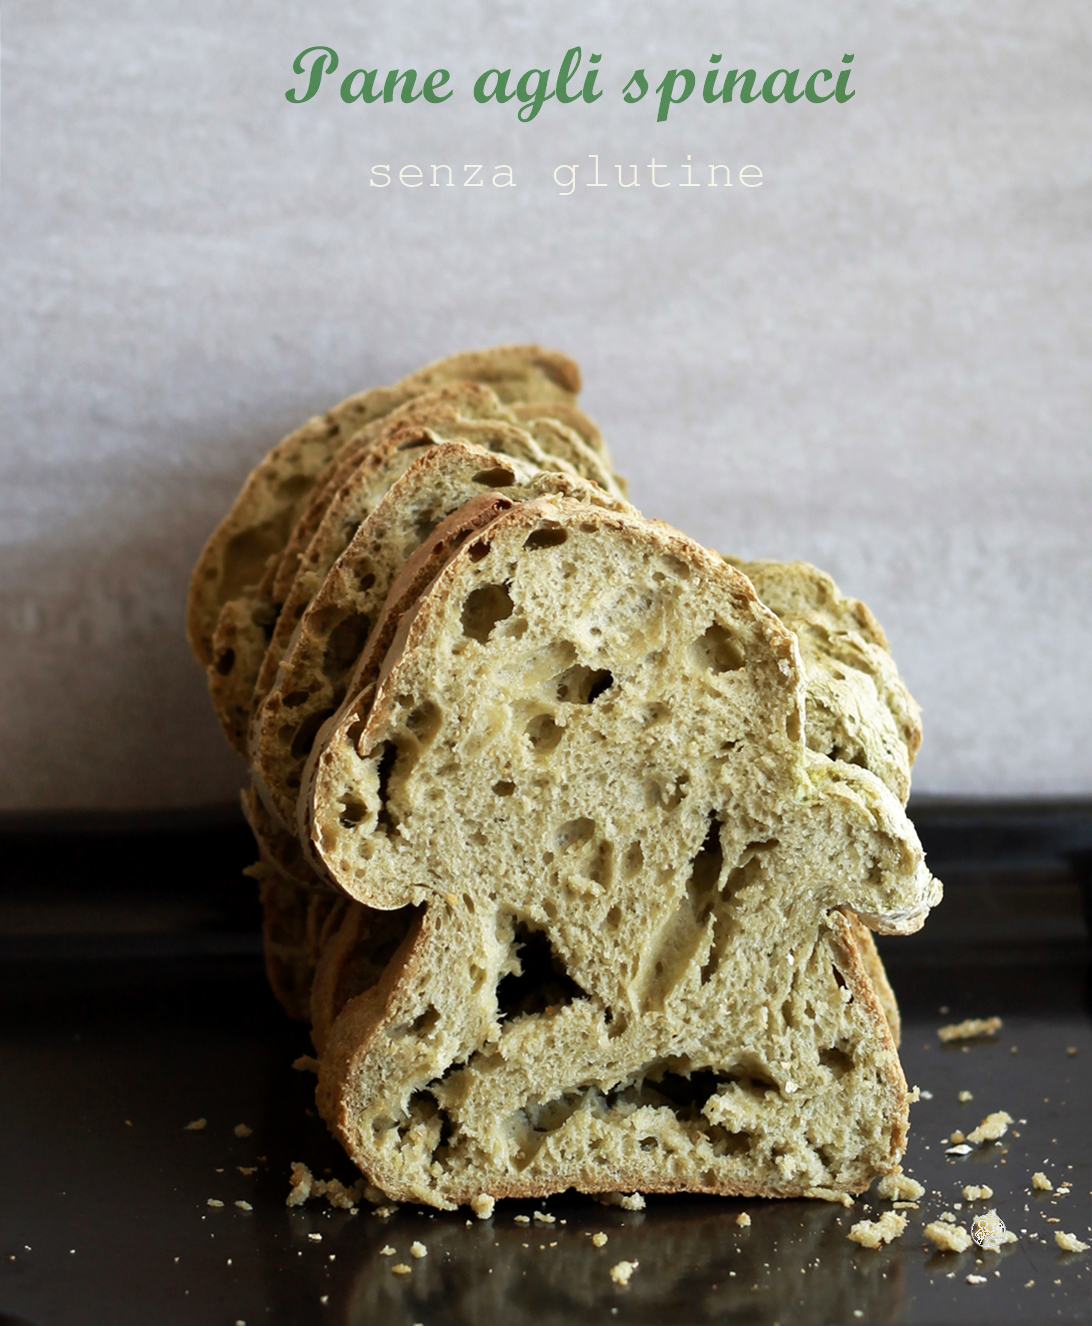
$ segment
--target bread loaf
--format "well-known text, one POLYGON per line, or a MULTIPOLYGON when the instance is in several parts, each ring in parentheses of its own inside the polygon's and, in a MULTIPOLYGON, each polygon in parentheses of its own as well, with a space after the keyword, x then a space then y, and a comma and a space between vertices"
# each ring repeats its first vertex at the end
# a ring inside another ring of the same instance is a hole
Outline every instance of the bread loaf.
POLYGON ((747 578, 667 526, 554 498, 515 505, 448 550, 436 576, 405 614, 372 687, 347 699, 311 756, 300 838, 338 887, 370 908, 403 914, 405 938, 377 984, 347 1001, 330 1029, 319 1076, 319 1109, 367 1175, 392 1195, 450 1207, 479 1193, 536 1195, 566 1187, 799 1195, 825 1190, 856 1192, 897 1164, 906 1139, 906 1091, 890 1031, 859 951, 851 911, 886 933, 914 931, 940 895, 898 801, 869 770, 809 751, 805 739, 804 674, 796 638, 760 601, 747 578))

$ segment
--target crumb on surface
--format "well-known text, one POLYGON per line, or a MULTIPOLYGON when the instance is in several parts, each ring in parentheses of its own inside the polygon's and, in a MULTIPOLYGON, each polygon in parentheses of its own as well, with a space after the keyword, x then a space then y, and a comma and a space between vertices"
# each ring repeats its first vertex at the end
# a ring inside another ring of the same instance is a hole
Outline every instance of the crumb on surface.
POLYGON ((1073 1235, 1062 1231, 1055 1231, 1054 1237, 1056 1245, 1064 1251, 1074 1253, 1089 1251, 1089 1244, 1081 1241, 1073 1235))
POLYGON ((317 1059, 311 1056, 306 1055, 302 1055, 293 1060, 291 1067, 295 1070, 301 1072, 312 1072, 317 1074, 319 1070, 319 1064, 317 1059))
POLYGON ((254 1130, 244 1123, 239 1123, 233 1129, 234 1135, 238 1138, 246 1138, 251 1136, 254 1130))
POLYGON ((981 1200, 987 1200, 993 1197, 993 1191, 989 1186, 968 1185, 963 1187, 962 1191, 962 1195, 965 1200, 969 1202, 981 1200))
POLYGON ((241 1174, 247 1177, 251 1176, 257 1172, 257 1166, 237 1166, 237 1171, 241 1174))
POLYGON ((184 1125, 184 1131, 203 1131, 207 1126, 207 1119, 203 1117, 191 1121, 184 1125))
POLYGON ((961 1090, 958 1094, 957 1100, 961 1103, 966 1103, 973 1100, 973 1094, 968 1090, 961 1090))
POLYGON ((396 1248, 388 1244, 379 1250, 379 1256, 388 1257, 396 1255, 396 1248))
POLYGON ((1074 1046, 1068 1046, 1066 1050, 1067 1055, 1071 1057, 1075 1057, 1078 1052, 1078 1047, 1074 1046))
POLYGON ((234 1204, 238 1209, 248 1212, 253 1210, 252 1204, 244 1200, 236 1200, 234 1204))
POLYGON ((388 1218, 394 1215, 398 1209, 395 1205, 382 1205, 374 1208, 373 1214, 378 1217, 383 1218, 388 1218))
POLYGON ((322 1241, 322 1234, 319 1232, 310 1232, 308 1235, 308 1239, 313 1242, 318 1242, 322 1241))
POLYGON ((291 1162, 290 1190, 286 1198, 286 1206, 294 1207, 303 1205, 311 1195, 314 1184, 314 1177, 307 1165, 302 1162, 291 1162))
POLYGON ((900 1236, 905 1232, 908 1222, 907 1218, 892 1211, 887 1211, 876 1221, 861 1221, 854 1224, 846 1238, 866 1248, 876 1249, 900 1236))
POLYGON ((752 1223, 751 1216, 746 1212, 741 1212, 736 1218, 736 1225, 742 1227, 750 1227, 752 1223))
POLYGON ((924 1186, 908 1176, 900 1172, 895 1174, 887 1175, 880 1179, 876 1190, 877 1196, 883 1200, 896 1201, 915 1201, 924 1195, 925 1190, 924 1186))
POLYGON ((414 1258, 419 1260, 427 1256, 427 1248, 421 1241, 414 1241, 410 1247, 410 1255, 414 1258))
POLYGON ((1036 1171, 1032 1177, 1032 1188, 1042 1191, 1053 1191, 1053 1185, 1047 1176, 1041 1171, 1036 1171))
POLYGON ((208 1206, 214 1208, 223 1208, 224 1204, 220 1199, 210 1198, 206 1201, 208 1206))
POLYGON ((968 1231, 962 1226, 949 1224, 942 1221, 937 1221, 925 1226, 923 1233, 942 1252, 965 1252, 972 1244, 972 1239, 968 1231))
POLYGON ((592 1245, 597 1248, 602 1248, 609 1241, 606 1232, 600 1231, 592 1235, 592 1245))
POLYGON ((635 1212, 644 1210, 646 1205, 644 1196, 639 1191, 627 1195, 619 1192, 596 1193, 596 1200, 604 1205, 618 1207, 625 1210, 635 1212))
POLYGON ((974 1149, 968 1142, 963 1142, 946 1148, 946 1154, 953 1155, 966 1155, 971 1153, 974 1149))
POLYGON ((611 1279, 618 1285, 627 1285, 633 1273, 639 1267, 639 1262, 622 1260, 615 1264, 610 1271, 611 1279))
POLYGON ((974 1285, 987 1283, 987 1277, 973 1273, 966 1276, 966 1283, 974 1285))
POLYGON ((1002 1028, 1003 1023, 1001 1017, 991 1017, 984 1019, 967 1019, 957 1024, 950 1024, 937 1029, 937 1037, 945 1043, 957 1040, 969 1039, 981 1036, 993 1035, 1002 1028))
POLYGON ((492 1196, 483 1193, 476 1196, 471 1200, 470 1205, 475 1216, 482 1221, 492 1217, 495 1207, 495 1200, 492 1196))
POLYGON ((986 1141, 996 1140, 1006 1133, 1010 1124, 1014 1122, 1013 1117, 1003 1110, 989 1114, 968 1136, 968 1140, 976 1145, 986 1141))
POLYGON ((529 1225, 531 1222, 531 1218, 524 1214, 518 1214, 514 1217, 514 1221, 522 1225, 529 1225))
POLYGON ((962 1131, 957 1129, 950 1135, 949 1142, 952 1144, 956 1145, 964 1143, 967 1139, 965 1135, 962 1131))
POLYGON ((391 1269, 393 1274, 400 1276, 403 1276, 411 1274, 412 1270, 411 1266, 405 1263, 396 1263, 391 1269))
POLYGON ((537 1222, 545 1224, 551 1224, 555 1223, 555 1217, 551 1214, 545 1213, 537 1210, 533 1212, 533 1219, 537 1222))

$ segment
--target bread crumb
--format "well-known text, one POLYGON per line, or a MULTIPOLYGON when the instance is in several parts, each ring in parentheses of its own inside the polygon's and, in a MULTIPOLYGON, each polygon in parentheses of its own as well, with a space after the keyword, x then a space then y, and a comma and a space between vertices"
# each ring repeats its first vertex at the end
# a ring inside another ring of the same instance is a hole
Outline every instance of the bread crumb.
POLYGON ((286 1200, 286 1206, 294 1207, 303 1205, 311 1195, 314 1182, 314 1178, 308 1166, 301 1162, 291 1162, 290 1190, 286 1200))
POLYGON ((541 1212, 537 1210, 533 1212, 533 1217, 536 1222, 547 1224, 551 1224, 555 1223, 555 1217, 551 1214, 541 1212))
POLYGON ((617 1284, 622 1286, 627 1285, 633 1273, 639 1266, 639 1261, 627 1261, 623 1260, 615 1264, 610 1271, 611 1279, 617 1284))
POLYGON ((883 1200, 915 1201, 924 1195, 925 1187, 913 1179, 900 1172, 882 1177, 877 1186, 877 1196, 883 1200))
POLYGON ((529 1225, 531 1221, 530 1217, 524 1214, 517 1214, 514 1218, 514 1222, 524 1225, 529 1225))
POLYGON ((592 1245, 597 1248, 602 1248, 608 1241, 608 1235, 604 1232, 600 1231, 592 1235, 592 1245))
POLYGON ((191 1121, 184 1126, 184 1130, 189 1131, 203 1131, 207 1126, 207 1119, 202 1117, 191 1121))
POLYGON ((1030 1288, 1034 1287, 1035 1281, 1032 1279, 1025 1283, 1024 1288, 1030 1288))
POLYGON ((854 1205, 853 1199, 847 1193, 823 1187, 805 1189, 804 1196, 811 1199, 820 1200, 838 1204, 848 1208, 854 1205))
POLYGON ((388 1218, 394 1215, 399 1207, 392 1205, 377 1206, 372 1213, 379 1218, 388 1218))
POLYGON ((241 1174, 248 1177, 257 1172, 257 1166, 237 1166, 237 1171, 241 1174))
POLYGON ((746 1212, 742 1212, 737 1216, 736 1221, 737 1226, 744 1227, 750 1227, 752 1223, 750 1215, 746 1212))
POLYGON ((308 1239, 313 1242, 318 1242, 322 1241, 322 1234, 318 1232, 310 1232, 308 1235, 308 1239))
POLYGON ((319 1070, 319 1064, 317 1059, 311 1056, 306 1055, 302 1055, 293 1060, 291 1067, 295 1070, 301 1072, 311 1072, 317 1074, 319 1070))
POLYGON ((1077 1253, 1088 1251, 1090 1245, 1080 1240, 1073 1235, 1062 1231, 1055 1231, 1054 1237, 1056 1245, 1065 1252, 1077 1253))
POLYGON ((1075 1046, 1068 1046, 1066 1051, 1067 1055, 1071 1057, 1075 1057, 1078 1052, 1078 1048, 1075 1046))
POLYGON ((408 1264, 402 1263, 397 1263, 391 1269, 393 1274, 403 1276, 411 1274, 412 1269, 408 1264))
POLYGON ((214 1198, 210 1198, 206 1201, 208 1206, 214 1208, 223 1208, 224 1204, 223 1201, 214 1198))
POLYGON ((252 1204, 244 1200, 236 1200, 234 1204, 238 1209, 249 1212, 253 1210, 252 1204))
POLYGON ((893 1210, 906 1209, 919 1210, 919 1203, 915 1201, 895 1201, 893 1204, 893 1210))
POLYGON ((646 1205, 644 1196, 636 1192, 628 1195, 618 1192, 609 1192, 595 1195, 597 1201, 603 1205, 619 1207, 624 1210, 636 1212, 644 1210, 646 1205))
POLYGON ((996 1140, 1006 1133, 1009 1125, 1015 1121, 1006 1111, 999 1111, 989 1114, 968 1136, 968 1140, 976 1145, 986 1141, 996 1140))
POLYGON ((427 1249, 425 1245, 418 1241, 414 1241, 410 1247, 410 1253, 413 1258, 417 1259, 421 1259, 427 1256, 427 1249))
POLYGON ((939 1218, 941 1220, 951 1224, 956 1224, 957 1220, 954 1214, 946 1211, 941 1214, 939 1218))
POLYGON ((953 1155, 966 1155, 971 1153, 974 1148, 965 1142, 946 1148, 946 1154, 953 1155))
POLYGON ((968 1231, 962 1226, 949 1224, 939 1221, 926 1225, 923 1231, 926 1238, 933 1242, 940 1251, 961 1253, 967 1250, 972 1244, 972 1239, 968 1231))
POLYGON ((395 1256, 396 1252, 396 1248, 388 1244, 379 1250, 379 1255, 385 1257, 395 1256))
POLYGON ((963 1187, 962 1191, 962 1195, 965 1200, 969 1202, 981 1200, 987 1200, 993 1197, 993 1190, 987 1186, 968 1185, 963 1187))
POLYGON ((968 1090, 961 1090, 958 1094, 957 1100, 962 1103, 966 1103, 973 1100, 973 1094, 968 1090))
POLYGON ((983 1284, 987 1282, 987 1278, 983 1276, 971 1273, 966 1276, 966 1282, 969 1284, 983 1284))
POLYGON ((910 1104, 916 1103, 922 1098, 920 1088, 916 1085, 907 1093, 907 1103, 910 1104))
POLYGON ((905 1232, 908 1223, 907 1218, 892 1211, 887 1211, 876 1221, 860 1221, 853 1225, 847 1237, 851 1241, 857 1243, 866 1248, 875 1249, 899 1237, 905 1232))
POLYGON ((477 1218, 481 1220, 489 1219, 493 1214, 495 1206, 495 1200, 492 1196, 482 1193, 473 1198, 470 1203, 471 1208, 477 1218))
POLYGON ((1043 1191, 1053 1191, 1053 1184, 1045 1174, 1039 1170, 1032 1175, 1032 1188, 1043 1191))
POLYGON ((237 1138, 246 1138, 252 1136, 253 1130, 243 1122, 235 1126, 233 1130, 234 1134, 237 1138))
POLYGON ((967 1139, 963 1132, 959 1130, 955 1130, 951 1135, 949 1139, 950 1143, 955 1144, 963 1144, 967 1139))
POLYGON ((990 1017, 985 1019, 968 1019, 960 1023, 947 1025, 937 1030, 937 1036, 943 1042, 948 1042, 996 1034, 1003 1024, 1001 1017, 990 1017))

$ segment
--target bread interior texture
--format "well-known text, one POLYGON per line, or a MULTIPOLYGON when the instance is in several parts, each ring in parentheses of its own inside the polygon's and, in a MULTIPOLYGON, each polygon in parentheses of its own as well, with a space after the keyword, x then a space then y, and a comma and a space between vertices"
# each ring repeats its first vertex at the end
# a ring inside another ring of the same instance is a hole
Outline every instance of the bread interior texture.
POLYGON ((462 543, 402 620, 375 685, 348 698, 311 753, 301 799, 301 842, 321 870, 361 905, 386 915, 386 966, 353 977, 354 940, 347 930, 323 949, 311 1004, 326 1002, 318 1097, 321 1111, 362 1169, 390 1195, 450 1207, 479 1195, 538 1195, 565 1188, 679 1190, 786 1196, 858 1191, 897 1165, 906 1141, 907 1095, 890 1028, 869 977, 856 915, 877 931, 911 933, 940 896, 898 799, 872 771, 807 749, 804 670, 795 636, 760 602, 748 578, 677 532, 639 517, 554 498, 520 504, 462 543))

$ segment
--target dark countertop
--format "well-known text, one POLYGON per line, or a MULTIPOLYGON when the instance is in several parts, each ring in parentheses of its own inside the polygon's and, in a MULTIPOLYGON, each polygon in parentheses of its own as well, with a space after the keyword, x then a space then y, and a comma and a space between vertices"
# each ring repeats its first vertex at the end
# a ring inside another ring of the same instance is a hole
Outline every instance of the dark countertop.
POLYGON ((523 1322, 960 1323, 1090 1321, 1090 1254, 1063 1254, 1053 1243, 1056 1229, 1090 1240, 1092 1054, 1088 936, 1082 909, 1092 835, 1092 807, 925 807, 914 814, 948 897, 920 936, 882 945, 905 1020, 901 1056, 908 1080, 932 1094, 914 1107, 906 1168, 928 1188, 903 1238, 876 1253, 846 1241, 849 1225, 890 1208, 865 1198, 850 1211, 827 1203, 651 1197, 643 1214, 608 1208, 573 1193, 534 1203, 501 1203, 489 1222, 405 1205, 389 1218, 331 1210, 322 1200, 291 1211, 284 1203, 292 1160, 351 1181, 352 1168, 313 1112, 313 1078, 290 1067, 309 1047, 305 1029, 287 1022, 265 987, 249 882, 236 878, 250 851, 238 826, 140 828, 96 835, 83 823, 64 836, 41 825, 13 829, 5 839, 5 882, 0 892, 0 1135, 7 1195, 0 1221, 0 1321, 55 1326, 140 1323, 420 1323, 523 1322), (991 1205, 1020 1240, 997 1253, 939 1254, 921 1238, 921 1225, 950 1209, 963 1221, 991 1205), (963 1158, 946 1157, 943 1139, 998 1109, 1019 1120, 1004 1138, 963 1158), (945 1047, 935 1036, 939 1024, 995 1013, 1005 1020, 999 1036, 945 1047), (1028 1190, 1037 1169, 1073 1186, 1067 1198, 1028 1190), (992 1200, 953 1210, 967 1182, 993 1187, 992 1200), (640 1262, 627 1288, 613 1285, 608 1270, 621 1259, 640 1262), (556 1222, 516 1223, 537 1208, 556 1222), (407 1255, 414 1239, 429 1249, 421 1261, 407 1255), (597 1250, 588 1235, 601 1229, 610 1241, 597 1250), (391 1274, 401 1260, 413 1265, 409 1277, 391 1274), (204 1131, 183 1129, 204 1116, 204 1131))

